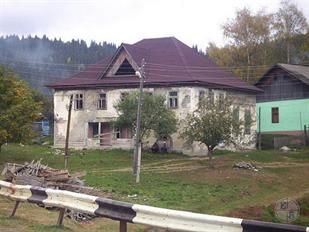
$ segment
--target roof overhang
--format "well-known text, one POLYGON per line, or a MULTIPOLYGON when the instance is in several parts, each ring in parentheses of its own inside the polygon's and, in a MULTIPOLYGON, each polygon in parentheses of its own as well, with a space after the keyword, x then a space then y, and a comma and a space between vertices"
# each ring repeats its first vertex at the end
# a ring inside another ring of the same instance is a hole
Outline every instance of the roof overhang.
MULTIPOLYGON (((145 82, 144 85, 145 88, 150 88, 155 87, 159 88, 172 87, 178 87, 199 86, 208 87, 214 89, 231 90, 248 93, 254 95, 260 92, 264 91, 257 88, 255 89, 257 90, 252 89, 252 90, 245 88, 233 87, 225 85, 218 85, 220 84, 215 85, 211 83, 204 82, 198 81, 179 81, 177 82, 145 82)), ((135 81, 137 82, 125 83, 113 83, 91 84, 75 85, 51 86, 47 86, 51 88, 52 88, 56 90, 68 90, 89 89, 112 88, 120 89, 127 88, 138 88, 139 86, 139 81, 135 81)))

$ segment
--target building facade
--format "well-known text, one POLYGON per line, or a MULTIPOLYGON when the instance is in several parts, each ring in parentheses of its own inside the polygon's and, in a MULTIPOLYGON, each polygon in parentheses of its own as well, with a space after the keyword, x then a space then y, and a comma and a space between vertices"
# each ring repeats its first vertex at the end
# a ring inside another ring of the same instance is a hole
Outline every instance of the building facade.
POLYGON ((304 126, 309 126, 309 67, 305 66, 285 64, 277 64, 268 70, 256 84, 256 86, 264 91, 264 92, 257 94, 257 101, 256 108, 258 114, 260 111, 260 117, 257 113, 257 119, 258 123, 257 128, 264 134, 300 135, 304 134, 304 126))
MULTIPOLYGON (((251 119, 251 124, 244 129, 244 139, 251 147, 255 145, 255 105, 256 93, 260 90, 236 78, 230 73, 216 65, 206 57, 199 54, 175 38, 145 39, 132 45, 122 44, 113 57, 90 66, 83 71, 70 78, 51 84, 50 87, 54 89, 54 109, 55 113, 54 134, 54 145, 59 148, 64 146, 68 113, 67 107, 69 103, 70 96, 74 95, 73 108, 71 116, 70 146, 77 148, 120 148, 129 149, 133 147, 133 140, 134 132, 126 128, 115 128, 112 123, 119 115, 114 106, 130 92, 136 91, 139 85, 139 79, 135 74, 143 57, 146 61, 144 91, 162 95, 166 97, 166 106, 172 108, 180 122, 190 113, 197 109, 198 103, 201 96, 209 96, 216 100, 227 95, 233 100, 233 108, 238 111, 238 116, 240 120, 246 117, 251 119)), ((205 148, 197 144, 188 148, 178 134, 181 128, 181 123, 178 131, 171 136, 171 150, 192 154, 205 153, 205 148)), ((148 145, 151 146, 157 138, 149 138, 148 145)))

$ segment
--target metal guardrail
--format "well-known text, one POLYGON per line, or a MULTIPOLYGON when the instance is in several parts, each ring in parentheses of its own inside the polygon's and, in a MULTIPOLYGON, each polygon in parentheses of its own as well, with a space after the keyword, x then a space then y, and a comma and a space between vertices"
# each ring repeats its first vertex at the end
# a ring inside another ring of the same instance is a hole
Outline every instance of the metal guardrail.
POLYGON ((19 202, 25 202, 57 207, 60 208, 60 211, 57 224, 62 225, 65 209, 69 209, 115 220, 120 221, 119 232, 127 232, 127 223, 134 223, 163 228, 180 231, 203 232, 258 232, 309 232, 309 227, 300 226, 257 221, 226 217, 194 213, 160 208, 128 203, 73 192, 62 190, 47 189, 28 185, 16 185, 4 181, 0 181, 0 195, 4 196, 16 201, 11 217, 15 215, 19 202))

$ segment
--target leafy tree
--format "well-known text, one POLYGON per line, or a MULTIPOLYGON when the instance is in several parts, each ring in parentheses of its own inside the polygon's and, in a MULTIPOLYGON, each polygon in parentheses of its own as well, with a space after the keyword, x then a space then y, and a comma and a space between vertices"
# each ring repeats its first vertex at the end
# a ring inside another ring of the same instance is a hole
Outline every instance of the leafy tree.
POLYGON ((276 30, 276 33, 279 38, 283 38, 286 44, 286 48, 287 52, 286 56, 287 58, 287 63, 290 63, 290 59, 291 41, 292 37, 298 34, 306 33, 308 30, 308 24, 305 17, 302 12, 297 7, 294 3, 292 3, 288 0, 284 0, 281 2, 281 6, 279 10, 275 15, 275 21, 274 26, 276 30))
POLYGON ((15 142, 22 142, 26 140, 31 137, 32 133, 32 122, 39 116, 41 108, 41 104, 35 101, 31 91, 27 84, 23 81, 16 78, 14 72, 2 66, 0 66, 0 151, 3 144, 8 141, 15 142))
MULTIPOLYGON (((305 30, 301 30, 297 29, 295 33, 290 33, 290 37, 284 35, 285 24, 292 23, 303 18, 303 13, 299 10, 298 17, 294 15, 295 19, 284 22, 282 9, 275 13, 265 14, 262 10, 255 14, 246 9, 244 9, 236 12, 234 19, 230 20, 223 25, 223 31, 225 35, 229 40, 229 43, 222 47, 218 47, 213 43, 208 44, 207 55, 213 59, 216 63, 229 69, 236 75, 243 79, 253 83, 264 74, 267 69, 272 65, 276 63, 286 63, 287 55, 292 63, 297 64, 309 64, 309 59, 308 50, 309 44, 308 40, 309 32, 305 30), (289 51, 285 48, 289 46, 289 51)), ((289 3, 285 3, 285 8, 289 8, 292 13, 298 11, 294 4, 294 11, 288 7, 289 3)))
POLYGON ((253 65, 252 64, 252 56, 258 51, 257 46, 265 43, 270 40, 271 33, 271 29, 272 15, 266 13, 262 11, 260 11, 255 14, 253 14, 249 9, 245 8, 236 12, 236 17, 233 19, 225 23, 222 27, 224 36, 230 39, 231 43, 236 46, 244 49, 246 55, 247 75, 247 81, 250 76, 250 71, 249 66, 253 65))
POLYGON ((224 97, 226 98, 212 103, 207 99, 203 99, 197 110, 187 116, 184 123, 184 127, 181 133, 181 137, 185 139, 188 144, 192 144, 194 142, 199 142, 207 146, 208 150, 208 154, 210 158, 210 163, 212 167, 212 152, 215 147, 221 142, 229 143, 241 133, 241 127, 242 123, 241 120, 235 118, 233 115, 232 107, 228 97, 224 97))
MULTIPOLYGON (((142 141, 149 137, 152 130, 158 139, 169 137, 172 133, 176 132, 177 127, 177 120, 174 111, 166 107, 165 102, 165 98, 160 95, 149 94, 145 93, 143 97, 142 109, 141 118, 141 129, 140 133, 142 141)), ((132 92, 124 99, 118 102, 116 106, 115 106, 119 113, 119 117, 117 118, 116 125, 121 127, 123 126, 131 128, 132 130, 136 127, 136 123, 138 100, 138 95, 136 92, 132 92)))

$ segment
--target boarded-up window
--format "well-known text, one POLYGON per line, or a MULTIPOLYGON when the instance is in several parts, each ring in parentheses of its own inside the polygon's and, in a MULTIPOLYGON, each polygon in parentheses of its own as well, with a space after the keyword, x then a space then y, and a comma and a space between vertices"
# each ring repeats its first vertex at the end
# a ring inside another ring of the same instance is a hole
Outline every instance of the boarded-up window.
POLYGON ((75 94, 75 100, 74 109, 77 110, 82 110, 84 105, 83 102, 83 94, 75 94))
POLYGON ((107 109, 107 104, 106 93, 101 93, 100 95, 99 93, 98 108, 99 109, 103 110, 107 109))
POLYGON ((169 93, 169 107, 172 108, 178 108, 178 92, 176 91, 172 91, 170 92, 169 93))
POLYGON ((89 122, 88 125, 88 138, 98 138, 99 124, 98 122, 89 122))
POLYGON ((279 123, 279 108, 277 107, 273 107, 272 110, 272 123, 279 123))

